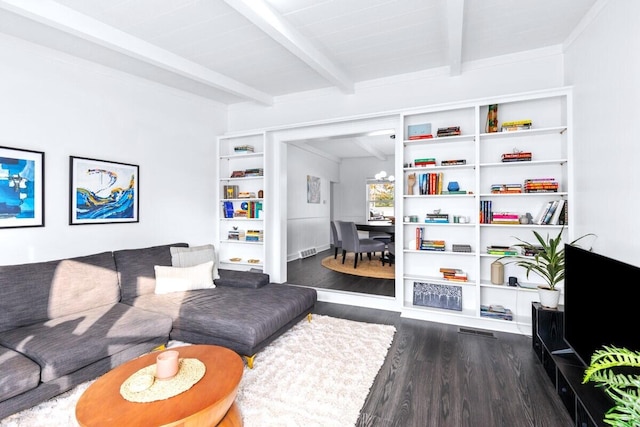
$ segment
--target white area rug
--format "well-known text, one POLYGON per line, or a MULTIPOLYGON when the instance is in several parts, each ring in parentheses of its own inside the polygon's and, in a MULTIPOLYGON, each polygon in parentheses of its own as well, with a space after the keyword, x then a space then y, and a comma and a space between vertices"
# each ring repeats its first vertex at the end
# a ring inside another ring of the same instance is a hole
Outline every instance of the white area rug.
MULTIPOLYGON (((256 355, 253 369, 245 369, 236 401, 242 411, 245 427, 291 426, 320 427, 343 427, 355 425, 370 388, 385 359, 395 333, 395 326, 357 322, 314 314, 312 321, 303 320, 256 355)), ((0 421, 0 427, 25 427, 78 426, 75 417, 75 405, 80 396, 91 382, 87 382, 53 399, 0 421)))

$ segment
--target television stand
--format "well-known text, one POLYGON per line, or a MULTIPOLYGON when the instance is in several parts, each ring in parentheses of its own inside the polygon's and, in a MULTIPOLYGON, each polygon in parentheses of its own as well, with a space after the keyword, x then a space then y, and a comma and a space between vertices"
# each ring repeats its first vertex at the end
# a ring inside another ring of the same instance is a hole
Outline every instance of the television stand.
POLYGON ((604 415, 615 403, 600 389, 596 388, 593 383, 582 384, 585 368, 572 350, 568 349, 563 337, 564 308, 560 306, 556 309, 545 309, 540 303, 532 302, 532 344, 534 352, 540 361, 574 423, 574 427, 605 427, 604 415))

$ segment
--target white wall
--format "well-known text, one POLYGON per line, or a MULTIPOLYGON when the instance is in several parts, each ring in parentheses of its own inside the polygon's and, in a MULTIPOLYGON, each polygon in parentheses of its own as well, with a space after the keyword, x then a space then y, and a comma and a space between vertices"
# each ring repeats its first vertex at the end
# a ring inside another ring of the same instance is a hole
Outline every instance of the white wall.
POLYGON ((640 86, 637 81, 640 74, 640 27, 637 22, 640 11, 640 3, 628 1, 608 1, 594 20, 567 48, 566 59, 566 84, 574 86, 575 201, 574 206, 576 237, 589 232, 599 235, 594 244, 595 251, 640 267, 640 222, 638 218, 640 210, 638 161, 640 157, 640 147, 634 122, 640 117, 640 86))
POLYGON ((212 220, 215 207, 215 192, 213 162, 216 135, 225 132, 226 109, 219 104, 90 63, 4 35, 0 35, 0 145, 45 152, 45 227, 0 229, 0 264, 12 264, 54 259, 122 248, 130 248, 181 241, 194 244, 214 241, 215 228, 212 220), (140 223, 69 226, 69 156, 86 157, 140 165, 140 223))
POLYGON ((299 251, 314 248, 319 251, 329 248, 330 242, 330 234, 329 223, 331 211, 330 194, 330 182, 339 179, 338 163, 290 145, 287 149, 287 195, 287 259, 290 260, 299 258, 299 251), (321 179, 321 200, 319 204, 307 203, 307 174, 321 179))
POLYGON ((395 163, 393 155, 392 157, 384 161, 374 157, 350 158, 343 161, 340 166, 340 180, 334 187, 335 192, 334 197, 334 219, 339 220, 359 222, 363 222, 367 221, 366 189, 366 179, 373 179, 375 175, 383 169, 389 174, 394 174, 395 163))

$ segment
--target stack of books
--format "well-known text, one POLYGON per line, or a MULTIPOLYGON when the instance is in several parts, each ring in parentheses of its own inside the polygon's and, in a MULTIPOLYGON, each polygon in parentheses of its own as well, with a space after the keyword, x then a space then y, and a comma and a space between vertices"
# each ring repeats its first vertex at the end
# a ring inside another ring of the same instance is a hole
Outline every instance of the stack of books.
POLYGON ((531 161, 532 159, 532 153, 530 152, 518 152, 514 153, 508 153, 502 154, 501 158, 502 162, 510 162, 531 161))
POLYGON ((244 172, 244 176, 246 177, 257 176, 263 176, 263 168, 254 168, 250 169, 246 169, 244 172))
POLYGON ((415 159, 414 162, 415 167, 423 167, 436 166, 436 159, 434 158, 423 158, 419 159, 415 159))
POLYGON ((438 128, 437 133, 437 137, 445 137, 450 136, 461 135, 460 127, 458 126, 449 126, 451 127, 438 128))
POLYGON ((501 305, 481 305, 481 316, 490 318, 506 320, 513 321, 513 314, 511 310, 501 305))
POLYGON ((445 241, 443 240, 423 240, 420 242, 420 246, 419 250, 430 251, 445 251, 445 241))
POLYGON ((438 270, 442 273, 444 280, 454 281, 467 282, 468 278, 467 273, 460 269, 450 268, 441 268, 438 270))
POLYGON ((443 213, 426 213, 425 223, 449 223, 449 214, 443 213))
POLYGON ((250 145, 243 145, 239 146, 235 146, 234 148, 234 152, 237 154, 248 153, 253 153, 254 151, 254 147, 250 145))
POLYGON ((453 159, 451 160, 445 160, 441 161, 441 166, 448 166, 461 165, 465 165, 466 163, 466 159, 453 159))
POLYGON ((263 235, 264 234, 263 230, 247 230, 245 236, 245 240, 248 241, 261 242, 264 240, 263 235))
POLYGON ((532 125, 532 119, 522 119, 524 120, 509 121, 503 122, 501 128, 502 132, 514 131, 525 130, 531 129, 532 125))
POLYGON ((491 184, 491 193, 498 194, 509 194, 522 193, 522 184, 491 184))
POLYGON ((513 256, 518 255, 518 250, 515 248, 508 246, 491 245, 487 247, 487 254, 493 255, 508 256, 513 256))
POLYGON ((520 224, 519 219, 519 214, 512 212, 492 212, 491 224, 520 224))
POLYGON ((532 179, 525 179, 524 184, 524 189, 525 193, 550 192, 557 192, 559 187, 559 183, 553 178, 536 178, 532 179))

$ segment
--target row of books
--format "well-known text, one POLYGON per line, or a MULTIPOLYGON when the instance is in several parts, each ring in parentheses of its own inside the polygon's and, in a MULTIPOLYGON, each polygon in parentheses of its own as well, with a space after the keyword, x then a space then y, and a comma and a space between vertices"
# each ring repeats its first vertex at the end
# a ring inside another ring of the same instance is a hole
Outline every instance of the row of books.
POLYGON ((432 240, 426 239, 426 232, 425 227, 416 227, 416 250, 439 251, 445 251, 445 240, 432 240))
POLYGON ((439 270, 445 280, 453 281, 466 282, 468 281, 467 273, 460 269, 452 268, 440 268, 439 270))
POLYGON ((438 173, 426 173, 418 175, 419 189, 419 195, 437 195, 442 194, 443 180, 443 173, 442 172, 438 173))
POLYGON ((235 210, 233 202, 229 201, 223 201, 223 214, 224 218, 261 218, 263 207, 262 202, 258 201, 251 201, 243 202, 243 207, 246 203, 246 208, 235 210))
POLYGON ((566 217, 565 206, 567 202, 563 199, 557 199, 559 200, 549 201, 544 203, 538 213, 533 220, 534 223, 540 225, 553 225, 566 224, 566 217))
POLYGON ((559 188, 559 183, 553 178, 535 178, 531 179, 524 179, 524 193, 545 192, 557 192, 559 188))
POLYGON ((481 316, 484 317, 504 320, 513 321, 513 314, 511 310, 501 305, 481 305, 481 316))
POLYGON ((510 162, 527 161, 531 161, 532 159, 532 153, 530 152, 516 152, 514 153, 508 153, 502 154, 501 158, 502 162, 510 162))
POLYGON ((523 184, 491 184, 491 193, 498 194, 514 194, 523 192, 523 184))

